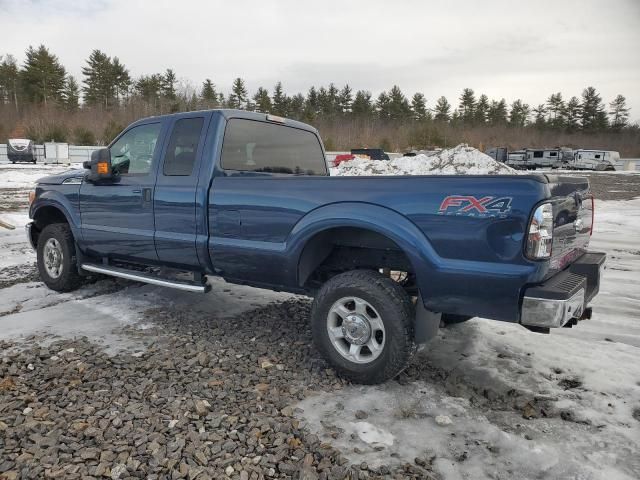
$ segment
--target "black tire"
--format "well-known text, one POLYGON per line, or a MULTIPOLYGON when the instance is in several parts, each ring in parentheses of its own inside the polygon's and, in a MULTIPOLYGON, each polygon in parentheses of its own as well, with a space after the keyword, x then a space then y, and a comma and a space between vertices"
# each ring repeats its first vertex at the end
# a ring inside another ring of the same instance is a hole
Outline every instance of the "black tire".
POLYGON ((82 278, 78 273, 74 238, 69 225, 65 223, 57 223, 46 226, 40 234, 38 238, 37 251, 37 266, 40 277, 47 287, 58 292, 66 292, 71 291, 79 287, 82 282, 82 278), (58 277, 50 275, 45 266, 45 246, 50 239, 54 239, 60 247, 61 257, 61 270, 58 277))
POLYGON ((414 305, 404 289, 393 280, 375 271, 363 270, 354 270, 337 275, 323 285, 314 300, 311 313, 313 338, 317 348, 338 374, 356 383, 375 384, 384 382, 396 376, 405 369, 416 351, 416 345, 414 339, 414 305), (349 296, 357 297, 369 303, 379 314, 384 327, 384 345, 378 357, 368 363, 358 363, 348 360, 339 352, 330 339, 327 326, 328 316, 333 305, 340 299, 349 296))
POLYGON ((474 317, 470 316, 451 314, 442 314, 441 319, 442 322, 447 325, 462 323, 474 318, 474 317))

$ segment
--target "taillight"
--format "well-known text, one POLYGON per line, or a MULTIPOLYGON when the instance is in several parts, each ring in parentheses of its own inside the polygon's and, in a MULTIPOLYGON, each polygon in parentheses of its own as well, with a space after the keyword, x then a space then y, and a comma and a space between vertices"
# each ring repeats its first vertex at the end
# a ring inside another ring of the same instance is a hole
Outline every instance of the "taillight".
POLYGON ((553 208, 551 203, 545 203, 536 208, 529 225, 528 232, 526 250, 526 257, 537 260, 551 257, 553 236, 553 208))

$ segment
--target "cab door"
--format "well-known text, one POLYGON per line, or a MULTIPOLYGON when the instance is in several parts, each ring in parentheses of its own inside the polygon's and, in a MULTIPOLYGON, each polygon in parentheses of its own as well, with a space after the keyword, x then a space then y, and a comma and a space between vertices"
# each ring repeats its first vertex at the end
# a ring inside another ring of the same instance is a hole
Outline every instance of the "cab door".
POLYGON ((164 264, 170 264, 189 269, 193 267, 199 268, 201 264, 196 251, 196 241, 198 222, 204 218, 206 209, 198 203, 198 198, 207 198, 197 194, 198 174, 203 156, 202 152, 207 129, 211 116, 210 112, 184 114, 175 118, 169 128, 169 139, 162 155, 162 160, 157 176, 154 199, 155 233, 155 245, 159 260, 164 264))
POLYGON ((154 239, 153 199, 156 171, 161 149, 160 143, 162 138, 163 120, 157 119, 133 126, 118 137, 114 143, 109 147, 113 171, 118 173, 112 181, 97 183, 90 183, 85 180, 81 186, 79 197, 83 246, 92 254, 101 257, 130 260, 157 261, 154 239))

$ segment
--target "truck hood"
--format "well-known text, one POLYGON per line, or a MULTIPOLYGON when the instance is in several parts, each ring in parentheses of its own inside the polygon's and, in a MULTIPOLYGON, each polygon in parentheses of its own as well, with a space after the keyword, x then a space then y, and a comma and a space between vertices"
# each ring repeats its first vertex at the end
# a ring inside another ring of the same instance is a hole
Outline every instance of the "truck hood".
POLYGON ((40 178, 36 182, 39 184, 60 185, 71 179, 75 179, 82 180, 86 174, 86 170, 82 169, 72 169, 61 173, 40 178))

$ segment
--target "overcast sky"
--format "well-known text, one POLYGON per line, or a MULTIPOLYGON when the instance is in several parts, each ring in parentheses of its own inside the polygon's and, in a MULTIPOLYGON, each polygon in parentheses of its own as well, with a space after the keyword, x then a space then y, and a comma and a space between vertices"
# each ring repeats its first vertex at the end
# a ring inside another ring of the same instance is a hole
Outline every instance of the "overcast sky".
POLYGON ((430 107, 443 94, 456 106, 461 89, 469 87, 492 98, 521 99, 533 105, 543 102, 552 92, 561 91, 566 98, 580 94, 585 86, 595 86, 607 103, 620 92, 627 97, 633 121, 640 121, 640 0, 537 0, 533 1, 419 0, 315 0, 213 0, 205 1, 177 0, 0 0, 0 54, 11 53, 22 63, 26 47, 44 43, 80 81, 81 68, 93 48, 120 58, 134 76, 174 69, 178 77, 199 86, 207 76, 226 93, 234 77, 244 77, 251 92, 261 85, 270 88, 280 79, 288 93, 306 92, 310 85, 349 84, 355 89, 367 89, 376 94, 397 83, 408 96, 419 90, 426 95, 430 107))

